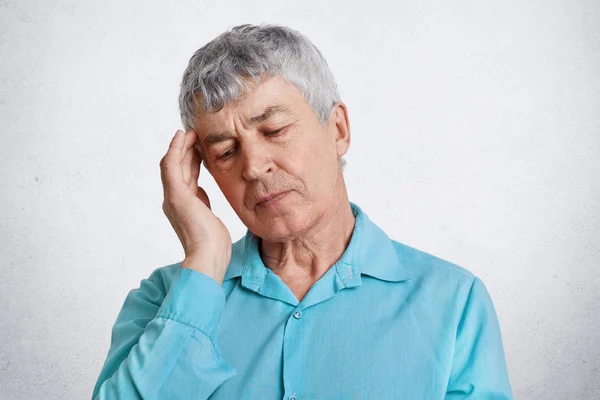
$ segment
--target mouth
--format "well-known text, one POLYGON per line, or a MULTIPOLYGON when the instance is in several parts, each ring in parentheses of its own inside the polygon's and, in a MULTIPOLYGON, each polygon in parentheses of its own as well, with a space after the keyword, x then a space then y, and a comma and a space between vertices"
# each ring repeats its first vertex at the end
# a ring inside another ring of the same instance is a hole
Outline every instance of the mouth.
POLYGON ((257 203, 256 202, 256 207, 262 207, 275 205, 279 204, 279 202, 291 191, 284 191, 277 193, 271 194, 263 198, 257 203))

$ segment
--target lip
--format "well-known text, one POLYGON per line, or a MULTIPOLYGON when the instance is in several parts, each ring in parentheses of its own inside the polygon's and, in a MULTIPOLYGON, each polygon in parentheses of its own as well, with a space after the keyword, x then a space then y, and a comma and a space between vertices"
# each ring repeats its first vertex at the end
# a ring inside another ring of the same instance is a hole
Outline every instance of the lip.
POLYGON ((277 203, 277 202, 285 197, 291 190, 289 191, 284 191, 276 193, 270 194, 264 197, 257 203, 256 202, 256 206, 265 206, 277 203))

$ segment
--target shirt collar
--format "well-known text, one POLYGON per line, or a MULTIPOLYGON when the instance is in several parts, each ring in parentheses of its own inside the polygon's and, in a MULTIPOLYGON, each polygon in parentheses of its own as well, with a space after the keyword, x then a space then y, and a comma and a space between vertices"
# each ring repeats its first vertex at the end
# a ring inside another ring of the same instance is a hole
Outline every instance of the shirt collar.
MULTIPOLYGON (((336 273, 345 287, 357 286, 361 284, 361 275, 367 275, 384 281, 397 282, 411 278, 398 255, 391 240, 384 231, 371 221, 364 211, 355 203, 349 202, 355 217, 355 225, 350 242, 341 257, 326 274, 336 273)), ((266 275, 272 272, 265 267, 260 256, 258 245, 260 239, 247 229, 246 235, 233 244, 231 260, 224 278, 226 280, 242 276, 244 286, 260 288, 264 281, 266 275)))

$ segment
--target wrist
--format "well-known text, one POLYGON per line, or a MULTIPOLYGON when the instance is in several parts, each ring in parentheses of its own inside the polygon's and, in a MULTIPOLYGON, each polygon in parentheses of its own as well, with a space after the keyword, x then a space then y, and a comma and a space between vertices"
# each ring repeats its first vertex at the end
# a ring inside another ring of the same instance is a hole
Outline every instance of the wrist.
POLYGON ((208 262, 204 259, 198 258, 193 258, 187 257, 181 262, 180 267, 190 269, 201 273, 211 278, 216 281, 221 286, 224 278, 219 278, 218 269, 214 267, 215 263, 208 262))

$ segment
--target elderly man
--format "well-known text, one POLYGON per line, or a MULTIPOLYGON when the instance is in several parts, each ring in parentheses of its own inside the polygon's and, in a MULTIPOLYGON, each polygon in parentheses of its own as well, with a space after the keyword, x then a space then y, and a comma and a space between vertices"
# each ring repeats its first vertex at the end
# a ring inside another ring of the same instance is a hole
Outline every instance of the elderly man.
POLYGON ((129 293, 113 328, 111 346, 92 395, 96 399, 426 399, 512 399, 499 325, 493 304, 482 281, 467 270, 391 239, 357 205, 349 201, 343 177, 344 156, 351 142, 347 107, 340 100, 332 74, 318 49, 300 33, 284 27, 242 25, 227 31, 197 51, 190 60, 181 85, 180 108, 186 132, 178 130, 160 164, 164 193, 163 209, 184 247, 184 261, 159 268, 129 293), (203 163, 246 228, 248 233, 233 244, 227 229, 212 212, 205 192, 196 184, 203 163))

